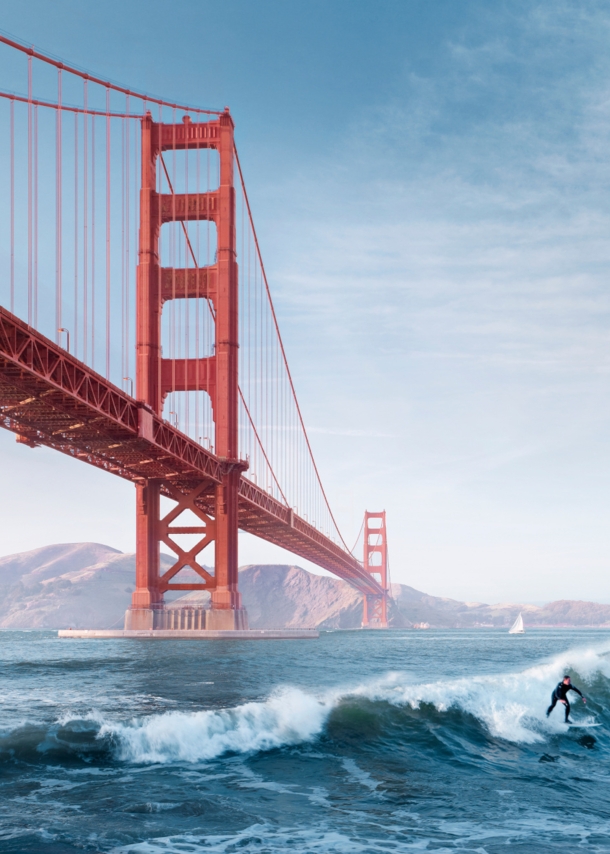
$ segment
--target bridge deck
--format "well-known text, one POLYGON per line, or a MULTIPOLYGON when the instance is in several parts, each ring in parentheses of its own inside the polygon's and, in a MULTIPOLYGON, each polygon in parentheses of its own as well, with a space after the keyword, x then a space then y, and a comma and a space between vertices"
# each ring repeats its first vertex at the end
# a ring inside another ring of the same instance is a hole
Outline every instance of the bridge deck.
MULTIPOLYGON (((50 447, 133 482, 152 478, 159 479, 164 486, 187 492, 206 481, 210 487, 201 493, 198 503, 205 512, 212 512, 214 488, 230 463, 217 457, 157 416, 153 412, 5 309, 0 306, 0 426, 17 433, 26 443, 50 447)), ((363 593, 381 595, 383 589, 355 558, 283 504, 242 476, 239 493, 239 524, 241 529, 282 547, 341 577, 363 593)))

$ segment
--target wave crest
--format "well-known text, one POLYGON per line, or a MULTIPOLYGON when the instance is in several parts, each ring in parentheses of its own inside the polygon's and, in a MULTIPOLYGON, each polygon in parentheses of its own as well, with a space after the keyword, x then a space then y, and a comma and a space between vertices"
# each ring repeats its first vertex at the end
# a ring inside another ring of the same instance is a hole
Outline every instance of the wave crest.
POLYGON ((128 724, 104 724, 99 731, 99 737, 110 737, 116 742, 120 760, 142 763, 165 763, 175 761, 193 761, 210 760, 227 753, 247 753, 268 750, 312 740, 321 733, 331 708, 326 703, 298 689, 287 689, 276 694, 263 703, 251 702, 231 709, 213 710, 189 713, 175 711, 151 716, 142 720, 135 720, 128 724))
MULTIPOLYGON (((372 701, 384 701, 396 706, 408 706, 414 710, 430 704, 439 712, 456 709, 475 717, 492 736, 516 743, 529 743, 542 742, 550 735, 565 731, 562 708, 557 708, 548 720, 545 715, 553 689, 564 673, 569 673, 586 696, 589 688, 593 691, 593 699, 599 699, 605 706, 605 699, 609 697, 610 662, 608 658, 610 645, 597 649, 573 650, 516 673, 441 680, 430 683, 414 684, 402 673, 390 674, 373 685, 363 685, 352 693, 372 701)), ((576 706, 580 717, 585 706, 575 703, 581 699, 574 693, 570 700, 572 706, 576 706)), ((588 713, 583 721, 592 723, 593 719, 588 713)))
POLYGON ((542 742, 565 731, 562 708, 556 708, 549 720, 544 716, 552 690, 565 671, 570 673, 591 702, 585 707, 573 703, 577 719, 593 723, 591 712, 602 721, 610 704, 610 645, 596 649, 573 650, 519 672, 444 679, 420 684, 404 672, 388 673, 381 679, 348 688, 335 689, 318 696, 294 687, 276 692, 265 701, 246 703, 233 708, 192 712, 171 711, 118 722, 94 713, 76 718, 67 716, 50 725, 28 724, 0 737, 0 758, 16 757, 62 761, 69 759, 147 763, 198 762, 211 760, 226 754, 247 754, 311 742, 325 732, 331 738, 357 737, 360 742, 374 742, 377 735, 392 730, 392 737, 414 747, 431 724, 443 726, 448 731, 459 729, 461 739, 479 741, 481 734, 519 744, 542 742), (464 728, 464 715, 468 716, 471 726, 464 728), (391 719, 386 715, 388 708, 394 709, 391 719))

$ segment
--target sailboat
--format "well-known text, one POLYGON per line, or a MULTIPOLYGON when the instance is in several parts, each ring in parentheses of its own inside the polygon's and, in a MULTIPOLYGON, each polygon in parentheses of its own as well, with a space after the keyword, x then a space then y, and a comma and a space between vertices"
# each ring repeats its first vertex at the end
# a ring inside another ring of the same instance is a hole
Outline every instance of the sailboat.
POLYGON ((517 618, 512 626, 509 631, 509 634, 524 634, 525 632, 523 620, 521 612, 517 618))

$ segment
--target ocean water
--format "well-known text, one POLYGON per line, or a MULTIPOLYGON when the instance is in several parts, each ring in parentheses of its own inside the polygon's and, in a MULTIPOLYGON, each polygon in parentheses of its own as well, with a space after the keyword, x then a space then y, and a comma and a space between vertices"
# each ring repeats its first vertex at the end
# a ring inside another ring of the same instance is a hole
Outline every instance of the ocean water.
POLYGON ((0 852, 114 852, 118 854, 271 854, 291 852, 358 854, 398 852, 554 853, 559 849, 610 852, 610 631, 537 630, 518 637, 494 630, 432 631, 330 632, 313 641, 62 641, 50 632, 0 632, 0 852), (559 706, 548 720, 544 714, 552 689, 566 670, 589 700, 573 703, 573 718, 590 726, 567 729, 559 706))

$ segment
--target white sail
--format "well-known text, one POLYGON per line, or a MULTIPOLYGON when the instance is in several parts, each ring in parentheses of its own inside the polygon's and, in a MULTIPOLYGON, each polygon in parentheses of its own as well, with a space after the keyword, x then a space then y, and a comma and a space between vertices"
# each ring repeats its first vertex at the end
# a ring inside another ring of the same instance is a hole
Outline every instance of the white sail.
POLYGON ((520 612, 513 625, 509 631, 510 634, 521 633, 525 633, 524 625, 522 615, 520 612))

